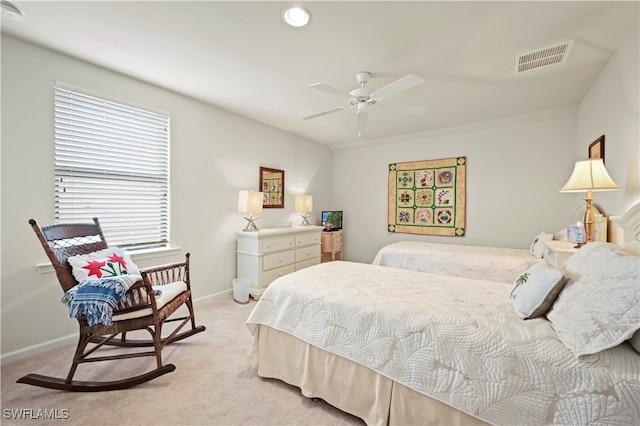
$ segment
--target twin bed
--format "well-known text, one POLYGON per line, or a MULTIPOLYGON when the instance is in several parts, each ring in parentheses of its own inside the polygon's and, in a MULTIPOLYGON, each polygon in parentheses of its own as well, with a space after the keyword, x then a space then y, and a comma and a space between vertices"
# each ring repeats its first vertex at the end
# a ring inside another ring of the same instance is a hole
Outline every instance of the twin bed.
MULTIPOLYGON (((640 335, 640 288, 637 256, 625 252, 614 244, 592 243, 577 251, 563 269, 559 291, 544 293, 550 307, 526 320, 515 314, 513 302, 514 282, 523 271, 531 271, 530 283, 536 280, 543 261, 524 250, 503 249, 402 242, 382 248, 372 265, 342 261, 320 264, 279 278, 268 287, 246 322, 255 337, 251 355, 261 377, 277 378, 300 388, 304 395, 319 398, 374 425, 445 424, 638 424, 640 420, 640 355, 627 340, 640 335), (585 335, 584 324, 594 326, 585 335)), ((619 233, 620 246, 640 236, 638 220, 631 220, 631 237, 619 233)), ((638 208, 624 217, 638 217, 638 208)))

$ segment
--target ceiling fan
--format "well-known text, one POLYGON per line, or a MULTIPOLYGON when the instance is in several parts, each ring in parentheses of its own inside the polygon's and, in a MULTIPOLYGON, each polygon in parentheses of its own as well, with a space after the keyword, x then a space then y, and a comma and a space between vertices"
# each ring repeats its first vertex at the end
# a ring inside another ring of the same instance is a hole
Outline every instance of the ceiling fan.
POLYGON ((385 99, 398 93, 420 84, 424 81, 421 77, 413 74, 409 74, 381 88, 372 91, 365 86, 372 75, 368 72, 360 72, 355 75, 360 87, 348 92, 333 87, 322 83, 311 84, 309 87, 334 95, 347 99, 347 105, 338 107, 303 117, 304 120, 312 119, 350 108, 356 108, 357 123, 356 121, 358 136, 361 136, 367 126, 368 112, 371 107, 389 109, 394 109, 406 113, 418 115, 425 113, 427 109, 422 106, 385 102, 385 99))

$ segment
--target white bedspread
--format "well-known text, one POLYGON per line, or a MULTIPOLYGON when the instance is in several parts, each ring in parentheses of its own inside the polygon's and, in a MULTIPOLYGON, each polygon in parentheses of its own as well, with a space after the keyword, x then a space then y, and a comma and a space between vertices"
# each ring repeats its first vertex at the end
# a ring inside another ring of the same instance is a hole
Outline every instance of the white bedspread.
POLYGON ((372 263, 378 265, 428 272, 446 275, 502 282, 511 284, 525 269, 542 260, 532 255, 527 249, 519 249, 432 243, 408 241, 402 241, 390 244, 380 249, 372 263))
POLYGON ((515 314, 508 300, 510 285, 350 262, 331 262, 304 269, 277 279, 266 290, 247 321, 250 331, 255 332, 255 324, 263 324, 291 334, 308 343, 366 366, 379 373, 413 389, 496 425, 555 424, 561 425, 604 424, 638 424, 640 420, 640 356, 627 344, 601 353, 591 362, 580 361, 562 344, 547 319, 520 320, 515 314))

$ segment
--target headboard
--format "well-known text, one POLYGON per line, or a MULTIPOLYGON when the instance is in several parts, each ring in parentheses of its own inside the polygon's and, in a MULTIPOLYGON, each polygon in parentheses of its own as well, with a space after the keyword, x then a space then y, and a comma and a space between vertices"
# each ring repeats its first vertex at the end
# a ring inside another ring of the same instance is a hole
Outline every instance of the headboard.
POLYGON ((640 202, 634 205, 625 213, 622 216, 610 217, 611 224, 610 241, 621 247, 625 250, 634 254, 640 255, 640 202))

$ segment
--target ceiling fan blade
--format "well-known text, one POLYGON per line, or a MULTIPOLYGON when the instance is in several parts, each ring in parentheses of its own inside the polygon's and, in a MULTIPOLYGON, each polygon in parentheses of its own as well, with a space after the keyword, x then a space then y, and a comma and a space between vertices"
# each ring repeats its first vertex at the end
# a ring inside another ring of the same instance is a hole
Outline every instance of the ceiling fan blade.
POLYGON ((351 94, 347 92, 322 83, 315 83, 308 86, 311 88, 327 93, 337 96, 345 98, 351 98, 352 96, 351 94))
POLYGON ((385 98, 396 94, 400 92, 408 89, 424 82, 423 78, 413 74, 409 74, 381 88, 376 90, 371 93, 371 97, 379 99, 385 98))
POLYGON ((338 107, 334 108, 324 111, 314 114, 303 117, 301 118, 304 120, 312 119, 315 118, 329 114, 340 111, 344 110, 346 107, 342 106, 344 107, 338 107))
POLYGON ((357 127, 358 137, 362 136, 362 133, 366 130, 368 118, 368 106, 365 102, 358 105, 357 116, 357 127))
POLYGON ((422 115, 426 113, 429 109, 425 107, 417 105, 413 105, 400 103, 388 103, 384 103, 378 104, 380 109, 397 111, 403 113, 414 115, 422 115))

